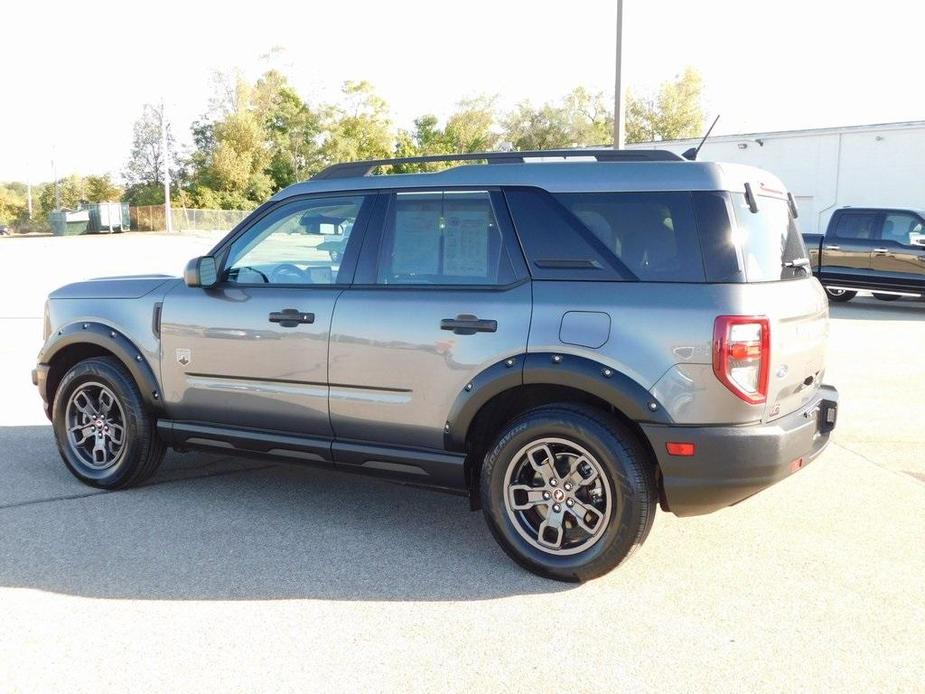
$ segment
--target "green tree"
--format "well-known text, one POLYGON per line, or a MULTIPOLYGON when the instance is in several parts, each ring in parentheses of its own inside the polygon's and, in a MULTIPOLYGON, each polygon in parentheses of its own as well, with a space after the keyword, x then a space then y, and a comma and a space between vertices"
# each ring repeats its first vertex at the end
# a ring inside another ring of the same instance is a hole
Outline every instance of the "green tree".
MULTIPOLYGON (((82 202, 86 202, 88 199, 85 179, 78 175, 74 174, 59 180, 58 185, 61 209, 77 210, 82 202)), ((44 216, 55 209, 55 184, 51 183, 44 187, 39 196, 39 207, 44 216)))
POLYGON ((113 183, 109 174, 105 174, 98 176, 87 176, 85 180, 86 197, 89 202, 108 202, 120 200, 123 192, 121 188, 113 183))
POLYGON ((348 81, 342 86, 343 102, 328 109, 325 115, 325 134, 321 150, 325 163, 387 158, 392 154, 395 140, 386 102, 376 94, 372 85, 366 81, 356 82, 348 81))
POLYGON ((270 159, 265 171, 273 181, 273 192, 291 184, 309 177, 323 166, 321 146, 319 140, 322 131, 321 114, 311 109, 292 88, 285 77, 277 71, 269 71, 260 78, 255 86, 253 100, 255 110, 264 127, 270 154, 270 159))
MULTIPOLYGON (((445 127, 441 128, 436 115, 426 114, 416 119, 412 131, 399 130, 395 151, 395 157, 401 157, 487 151, 494 149, 500 137, 494 128, 497 118, 494 105, 496 97, 480 96, 458 102, 456 110, 448 117, 445 127)), ((434 171, 446 168, 446 163, 404 164, 393 166, 395 173, 404 173, 422 171, 434 171)))
POLYGON ((695 137, 702 134, 704 122, 702 102, 703 81, 701 75, 694 68, 688 67, 673 80, 663 83, 657 93, 640 96, 628 92, 626 98, 626 142, 645 142, 695 137))
POLYGON ((171 166, 170 172, 172 181, 180 178, 180 172, 176 165, 176 145, 170 122, 166 123, 167 135, 167 152, 163 151, 161 130, 164 116, 163 108, 159 105, 145 104, 142 110, 142 114, 135 122, 133 128, 133 139, 131 153, 123 174, 126 181, 130 186, 152 184, 162 184, 164 161, 166 156, 171 166))
POLYGON ((0 224, 10 224, 21 219, 26 211, 27 204, 25 195, 20 192, 14 184, 0 184, 0 224))
POLYGON ((530 102, 521 102, 504 120, 504 138, 517 150, 537 150, 598 145, 612 141, 612 113, 603 93, 591 93, 579 86, 557 103, 548 103, 536 109, 530 102))

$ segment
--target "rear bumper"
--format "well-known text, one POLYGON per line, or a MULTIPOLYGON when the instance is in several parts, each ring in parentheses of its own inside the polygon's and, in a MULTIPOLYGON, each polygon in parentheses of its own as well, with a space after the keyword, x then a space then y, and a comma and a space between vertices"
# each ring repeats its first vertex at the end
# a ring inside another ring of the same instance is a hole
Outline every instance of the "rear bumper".
POLYGON ((665 496, 664 500, 669 510, 681 517, 704 514, 735 504, 776 483, 813 461, 826 448, 837 417, 838 392, 833 386, 821 386, 815 397, 801 409, 767 424, 723 427, 705 426, 701 427, 641 424, 655 452, 661 470, 665 496), (691 456, 673 456, 668 454, 666 445, 669 441, 694 443, 696 453, 691 456))

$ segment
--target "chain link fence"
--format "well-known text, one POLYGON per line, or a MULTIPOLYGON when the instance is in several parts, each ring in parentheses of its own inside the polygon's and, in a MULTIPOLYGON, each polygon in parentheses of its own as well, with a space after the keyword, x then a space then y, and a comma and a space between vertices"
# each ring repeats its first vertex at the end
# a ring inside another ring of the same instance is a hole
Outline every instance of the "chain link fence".
MULTIPOLYGON (((251 211, 243 210, 195 209, 177 207, 172 207, 171 214, 172 230, 176 232, 193 231, 228 231, 245 218, 251 211)), ((130 207, 129 215, 132 231, 166 231, 165 205, 160 205, 130 207)))

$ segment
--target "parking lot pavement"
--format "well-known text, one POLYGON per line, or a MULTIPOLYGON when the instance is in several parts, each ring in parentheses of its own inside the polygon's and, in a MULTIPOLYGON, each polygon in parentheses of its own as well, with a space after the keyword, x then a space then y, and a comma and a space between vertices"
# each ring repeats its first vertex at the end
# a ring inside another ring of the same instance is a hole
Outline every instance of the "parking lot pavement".
MULTIPOLYGON (((151 485, 113 494, 82 487, 64 470, 32 388, 21 388, 35 351, 12 347, 35 340, 36 315, 0 319, 3 350, 0 368, 0 691, 280 690, 507 690, 519 691, 708 690, 921 691, 925 685, 923 577, 925 573, 925 487, 922 461, 912 416, 922 407, 925 369, 913 346, 925 344, 925 305, 864 300, 834 308, 828 378, 842 390, 842 408, 833 446, 807 469, 741 505, 704 517, 681 519, 660 512, 648 542, 623 568, 579 588, 538 579, 515 566, 494 543, 479 513, 470 513, 464 499, 330 471, 214 455, 172 453, 151 485)), ((172 244, 185 253, 187 242, 125 237, 118 242, 142 259, 147 244, 172 244)), ((42 260, 52 275, 69 259, 51 244, 42 260)), ((0 294, 14 289, 0 279, 0 294)))

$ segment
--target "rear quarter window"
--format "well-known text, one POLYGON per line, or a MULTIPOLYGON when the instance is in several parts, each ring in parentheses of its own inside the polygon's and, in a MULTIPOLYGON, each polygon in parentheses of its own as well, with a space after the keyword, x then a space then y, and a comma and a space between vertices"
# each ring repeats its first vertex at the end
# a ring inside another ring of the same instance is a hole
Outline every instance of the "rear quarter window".
POLYGON ((703 282, 705 278, 696 224, 692 208, 691 194, 684 192, 648 192, 644 193, 576 193, 556 194, 556 199, 564 206, 617 258, 641 281, 670 282, 703 282))
POLYGON ((505 191, 511 212, 534 278, 553 279, 665 282, 703 282, 705 277, 690 192, 600 193, 562 193, 552 194, 534 189, 511 189, 505 191))

